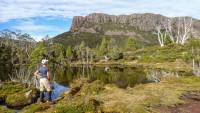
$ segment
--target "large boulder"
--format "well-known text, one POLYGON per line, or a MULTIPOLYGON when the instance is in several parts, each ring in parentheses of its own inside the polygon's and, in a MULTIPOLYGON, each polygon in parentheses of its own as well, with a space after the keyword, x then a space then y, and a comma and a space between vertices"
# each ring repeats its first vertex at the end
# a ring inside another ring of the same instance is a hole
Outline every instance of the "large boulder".
POLYGON ((39 96, 39 91, 36 89, 32 87, 28 87, 28 85, 19 83, 11 82, 8 82, 4 83, 4 84, 0 86, 0 101, 1 103, 5 103, 8 107, 17 108, 21 108, 25 106, 33 103, 37 101, 37 99, 39 96))
POLYGON ((11 82, 5 82, 7 83, 2 83, 4 84, 0 86, 0 102, 3 103, 4 103, 8 95, 15 94, 15 93, 24 92, 22 91, 26 90, 26 86, 22 84, 11 82))
POLYGON ((27 105, 29 105, 36 102, 39 96, 39 92, 35 89, 31 89, 30 91, 23 93, 19 93, 8 95, 5 102, 8 107, 15 108, 22 108, 27 105))

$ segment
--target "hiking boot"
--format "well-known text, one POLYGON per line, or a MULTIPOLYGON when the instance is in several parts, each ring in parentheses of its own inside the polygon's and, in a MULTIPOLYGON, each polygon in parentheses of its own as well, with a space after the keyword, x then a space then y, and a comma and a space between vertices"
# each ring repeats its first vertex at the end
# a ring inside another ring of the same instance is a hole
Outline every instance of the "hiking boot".
POLYGON ((48 91, 47 94, 48 92, 48 101, 52 101, 51 95, 52 97, 52 91, 48 91))
POLYGON ((44 92, 42 90, 40 93, 40 99, 39 97, 38 101, 43 103, 44 101, 44 92))
POLYGON ((55 102, 51 101, 46 101, 46 103, 52 105, 50 104, 55 104, 55 102))

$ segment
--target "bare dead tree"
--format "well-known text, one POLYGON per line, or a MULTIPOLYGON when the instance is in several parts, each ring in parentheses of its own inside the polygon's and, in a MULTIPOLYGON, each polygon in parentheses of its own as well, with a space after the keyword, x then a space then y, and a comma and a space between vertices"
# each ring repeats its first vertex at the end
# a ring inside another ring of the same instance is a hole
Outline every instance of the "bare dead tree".
POLYGON ((15 70, 15 71, 14 75, 9 75, 11 81, 16 82, 24 83, 29 84, 31 84, 32 83, 31 78, 31 71, 28 70, 24 68, 20 68, 19 70, 15 70))
POLYGON ((193 20, 192 18, 188 18, 184 17, 184 18, 179 17, 178 20, 179 21, 175 24, 172 23, 172 19, 168 19, 168 21, 166 25, 164 25, 165 27, 165 29, 167 33, 168 36, 169 34, 170 39, 173 43, 182 44, 183 46, 188 39, 189 39, 190 35, 190 34, 192 31, 192 24, 193 20))
POLYGON ((157 29, 157 35, 160 46, 163 47, 164 46, 164 42, 167 36, 167 33, 165 32, 161 32, 161 26, 158 26, 157 29))

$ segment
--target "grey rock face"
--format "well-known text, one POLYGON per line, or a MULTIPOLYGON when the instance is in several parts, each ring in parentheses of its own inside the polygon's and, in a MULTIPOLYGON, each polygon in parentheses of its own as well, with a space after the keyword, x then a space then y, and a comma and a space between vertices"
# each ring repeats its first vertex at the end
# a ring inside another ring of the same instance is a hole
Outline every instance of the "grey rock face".
MULTIPOLYGON (((156 30, 156 26, 160 26, 163 27, 168 21, 169 17, 163 16, 158 14, 154 14, 148 13, 142 14, 122 15, 117 16, 115 15, 111 15, 100 13, 95 13, 91 14, 88 14, 90 15, 84 17, 80 16, 77 16, 73 18, 73 21, 70 32, 82 32, 97 33, 101 33, 111 35, 115 34, 116 35, 133 35, 135 34, 135 30, 138 30, 148 32, 152 32, 156 30)), ((194 33, 196 36, 200 36, 200 30, 199 32, 200 26, 200 21, 195 19, 193 19, 193 28, 194 33)), ((175 18, 171 18, 176 21, 177 19, 175 18)))
MULTIPOLYGON (((95 24, 95 25, 111 23, 113 24, 120 25, 129 26, 137 28, 140 30, 145 31, 150 31, 156 28, 154 27, 158 25, 163 25, 167 20, 168 18, 164 16, 155 14, 141 14, 123 15, 116 16, 114 15, 110 15, 98 13, 89 14, 89 15, 85 17, 78 16, 74 17, 73 22, 71 29, 71 32, 79 31, 81 28, 82 27, 87 24, 95 24)), ((94 27, 93 25, 92 27, 94 27)), ((123 29, 123 26, 122 27, 123 29)))

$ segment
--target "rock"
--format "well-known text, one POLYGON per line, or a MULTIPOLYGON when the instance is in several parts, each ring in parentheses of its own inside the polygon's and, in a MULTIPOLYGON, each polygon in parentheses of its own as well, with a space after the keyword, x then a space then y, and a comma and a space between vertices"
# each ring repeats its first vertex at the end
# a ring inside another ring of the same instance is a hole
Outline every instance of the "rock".
POLYGON ((30 93, 34 90, 31 90, 25 93, 26 98, 27 98, 32 94, 30 93))
POLYGON ((30 87, 29 87, 25 84, 18 83, 14 82, 6 82, 5 84, 4 82, 2 86, 0 86, 0 102, 3 103, 7 104, 8 107, 19 108, 23 107, 32 103, 36 102, 36 101, 39 96, 39 91, 37 89, 30 87))
POLYGON ((8 107, 15 108, 22 108, 27 105, 29 105, 37 101, 37 100, 39 96, 39 92, 35 89, 33 89, 29 91, 24 93, 18 93, 10 95, 7 96, 5 103, 6 103, 8 107))
POLYGON ((4 84, 0 86, 0 102, 3 103, 4 103, 8 95, 14 94, 25 90, 26 88, 26 86, 22 84, 11 82, 6 82, 8 83, 4 83, 4 84))
MULTIPOLYGON (((126 26, 131 26, 139 29, 143 31, 151 31, 155 29, 156 25, 162 25, 166 22, 168 18, 164 16, 155 14, 140 14, 124 15, 114 16, 116 15, 111 15, 100 13, 92 13, 94 14, 89 14, 89 15, 85 17, 79 16, 74 17, 73 19, 72 26, 70 31, 73 32, 75 32, 81 30, 82 27, 90 29, 92 28, 96 28, 91 24, 97 25, 95 26, 99 25, 98 28, 104 29, 104 32, 106 32, 104 26, 100 26, 103 24, 107 24, 108 23, 113 25, 114 28, 116 24, 118 28, 122 28, 127 29, 128 27, 126 26)), ((117 32, 120 34, 121 35, 123 31, 122 30, 117 32)), ((89 30, 83 30, 86 31, 91 31, 89 30)), ((109 34, 111 34, 110 32, 109 34)))
POLYGON ((99 106, 101 106, 99 105, 103 103, 93 98, 89 100, 89 103, 96 107, 99 106))
POLYGON ((80 91, 81 87, 77 87, 79 86, 71 88, 69 92, 67 93, 73 95, 74 95, 80 91))
POLYGON ((71 30, 70 31, 74 32, 78 30, 78 29, 82 24, 84 21, 84 17, 80 16, 75 16, 73 20, 71 30))

